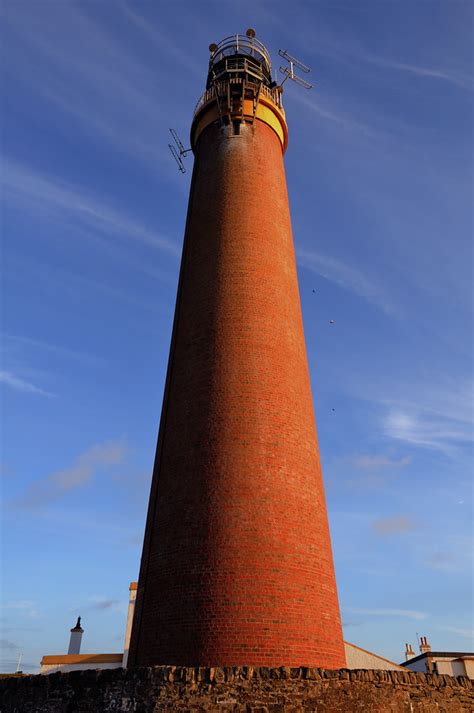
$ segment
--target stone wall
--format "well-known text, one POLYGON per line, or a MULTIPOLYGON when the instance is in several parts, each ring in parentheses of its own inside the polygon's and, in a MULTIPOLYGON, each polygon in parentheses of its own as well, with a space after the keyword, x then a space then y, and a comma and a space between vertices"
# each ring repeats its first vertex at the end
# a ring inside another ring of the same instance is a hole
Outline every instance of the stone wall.
POLYGON ((96 671, 92 670, 4 679, 0 680, 0 713, 145 713, 199 711, 223 711, 235 713, 281 713, 307 711, 322 713, 471 713, 474 709, 473 681, 465 677, 453 677, 404 671, 330 670, 307 668, 262 668, 240 667, 214 668, 185 668, 161 667, 96 671))

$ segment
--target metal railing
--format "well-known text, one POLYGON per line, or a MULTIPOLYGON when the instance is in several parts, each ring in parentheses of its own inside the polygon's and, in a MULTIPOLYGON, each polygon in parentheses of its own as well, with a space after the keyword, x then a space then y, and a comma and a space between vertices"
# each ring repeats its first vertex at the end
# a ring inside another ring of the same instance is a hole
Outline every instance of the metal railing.
POLYGON ((283 114, 285 114, 284 109, 282 103, 282 93, 277 87, 272 89, 262 84, 261 89, 261 93, 269 99, 275 104, 276 104, 283 114))
MULTIPOLYGON (((219 96, 225 96, 227 91, 227 82, 218 82, 211 88, 205 91, 196 104, 193 115, 194 116, 207 104, 216 100, 216 91, 219 96)), ((282 96, 280 91, 276 88, 270 89, 262 83, 260 89, 260 96, 264 96, 276 105, 280 110, 284 117, 285 113, 282 104, 282 96)))
POLYGON ((269 53, 263 44, 254 37, 250 37, 246 35, 233 35, 224 39, 219 43, 211 54, 210 63, 210 68, 226 57, 236 54, 250 55, 265 65, 265 68, 269 75, 271 75, 271 61, 269 53))
POLYGON ((268 79, 262 68, 261 63, 254 59, 238 56, 225 57, 225 61, 221 61, 217 66, 212 68, 210 75, 212 82, 219 81, 222 77, 239 75, 244 74, 253 77, 260 82, 268 79))

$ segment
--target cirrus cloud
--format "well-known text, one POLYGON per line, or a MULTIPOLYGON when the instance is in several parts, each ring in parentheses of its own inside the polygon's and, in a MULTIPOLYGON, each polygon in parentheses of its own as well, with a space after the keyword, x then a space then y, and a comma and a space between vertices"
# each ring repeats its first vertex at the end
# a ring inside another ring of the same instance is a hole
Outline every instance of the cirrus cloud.
POLYGON ((27 393, 32 393, 45 396, 53 396, 53 394, 44 390, 29 382, 15 375, 9 371, 0 371, 0 382, 5 384, 13 389, 27 393))
POLYGON ((78 456, 69 467, 62 469, 32 483, 27 489, 23 496, 18 499, 16 503, 19 507, 34 508, 47 504, 62 497, 72 490, 82 487, 91 481, 101 466, 108 467, 122 462, 127 450, 122 442, 112 441, 96 445, 78 456))

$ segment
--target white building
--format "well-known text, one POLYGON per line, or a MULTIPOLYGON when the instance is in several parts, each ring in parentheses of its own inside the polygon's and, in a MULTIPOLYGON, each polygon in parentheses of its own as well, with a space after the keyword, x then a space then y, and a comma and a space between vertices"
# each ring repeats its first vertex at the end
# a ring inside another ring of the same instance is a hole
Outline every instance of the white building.
POLYGON ((432 673, 445 674, 453 676, 466 676, 474 680, 474 652, 448 652, 432 651, 427 639, 424 635, 420 640, 420 654, 416 656, 411 644, 406 644, 406 650, 405 654, 406 660, 401 666, 412 671, 428 673, 432 673))
POLYGON ((359 647, 351 643, 344 641, 346 661, 346 668, 351 669, 364 669, 387 670, 403 670, 403 667, 394 662, 369 651, 359 647))
POLYGON ((122 668, 123 653, 116 654, 112 653, 110 654, 85 654, 47 655, 42 657, 40 674, 47 674, 54 673, 58 671, 65 672, 78 670, 122 668))
POLYGON ((126 665, 128 654, 131 631, 137 587, 137 582, 131 582, 129 589, 130 594, 123 653, 85 654, 80 653, 83 631, 79 616, 76 626, 70 630, 71 634, 68 654, 42 656, 40 674, 50 674, 58 671, 65 672, 76 670, 121 668, 126 665))
POLYGON ((123 667, 125 668, 127 665, 130 641, 133 618, 135 608, 135 604, 137 592, 138 582, 131 582, 129 589, 129 601, 126 626, 124 647, 123 660, 123 667))

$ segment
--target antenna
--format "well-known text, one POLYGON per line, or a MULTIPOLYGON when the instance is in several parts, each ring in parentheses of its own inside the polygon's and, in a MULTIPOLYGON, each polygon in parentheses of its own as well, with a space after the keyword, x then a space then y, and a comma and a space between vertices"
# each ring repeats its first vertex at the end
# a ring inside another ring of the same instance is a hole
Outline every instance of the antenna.
POLYGON ((289 64, 289 66, 280 67, 280 71, 286 76, 281 85, 282 86, 287 79, 290 79, 301 85, 307 89, 311 89, 313 85, 295 74, 294 68, 296 67, 305 73, 309 73, 312 69, 292 56, 285 50, 280 49, 278 52, 280 56, 286 60, 289 64))
POLYGON ((182 158, 186 156, 192 149, 185 149, 177 133, 174 129, 170 128, 169 130, 176 145, 168 144, 171 153, 177 164, 179 171, 184 174, 186 171, 182 158))

